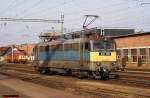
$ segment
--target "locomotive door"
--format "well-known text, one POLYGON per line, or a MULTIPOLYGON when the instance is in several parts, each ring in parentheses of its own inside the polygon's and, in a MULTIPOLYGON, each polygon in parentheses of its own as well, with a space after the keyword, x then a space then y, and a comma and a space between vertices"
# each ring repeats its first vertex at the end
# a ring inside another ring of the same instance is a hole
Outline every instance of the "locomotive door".
POLYGON ((92 48, 90 47, 92 47, 91 42, 84 42, 80 43, 80 64, 81 66, 85 65, 86 61, 89 61, 90 59, 90 55, 89 55, 92 48))
POLYGON ((84 43, 82 42, 80 42, 80 68, 81 70, 84 64, 84 43))

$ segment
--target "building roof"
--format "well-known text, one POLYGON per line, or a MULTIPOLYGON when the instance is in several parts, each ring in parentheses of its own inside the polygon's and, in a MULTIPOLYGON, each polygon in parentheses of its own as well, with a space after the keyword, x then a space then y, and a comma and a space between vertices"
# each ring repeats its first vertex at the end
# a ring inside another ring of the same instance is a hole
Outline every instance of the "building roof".
MULTIPOLYGON (((0 56, 3 56, 11 53, 12 51, 12 47, 0 47, 0 56)), ((17 51, 22 53, 25 54, 26 54, 24 50, 21 50, 19 49, 15 46, 13 46, 13 49, 17 49, 17 51)))
POLYGON ((5 54, 8 50, 9 52, 10 47, 0 47, 0 56, 6 55, 5 54))
POLYGON ((137 33, 125 35, 117 36, 111 37, 114 39, 127 37, 133 37, 146 35, 150 35, 150 32, 145 32, 143 33, 137 33))

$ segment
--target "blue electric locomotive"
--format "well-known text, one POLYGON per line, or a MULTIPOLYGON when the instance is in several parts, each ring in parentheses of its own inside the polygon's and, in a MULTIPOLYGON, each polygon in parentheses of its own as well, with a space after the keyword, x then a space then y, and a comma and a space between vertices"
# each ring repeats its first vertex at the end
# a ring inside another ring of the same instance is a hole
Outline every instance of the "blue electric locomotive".
POLYGON ((118 75, 111 74, 115 72, 118 67, 117 64, 116 48, 115 43, 113 40, 106 38, 101 38, 95 39, 87 37, 81 37, 83 38, 67 39, 60 39, 58 40, 41 42, 36 45, 34 49, 34 53, 35 61, 34 60, 35 68, 41 73, 47 73, 56 72, 60 74, 75 75, 79 77, 79 78, 86 77, 94 78, 99 79, 107 79, 112 75, 116 77, 118 75))

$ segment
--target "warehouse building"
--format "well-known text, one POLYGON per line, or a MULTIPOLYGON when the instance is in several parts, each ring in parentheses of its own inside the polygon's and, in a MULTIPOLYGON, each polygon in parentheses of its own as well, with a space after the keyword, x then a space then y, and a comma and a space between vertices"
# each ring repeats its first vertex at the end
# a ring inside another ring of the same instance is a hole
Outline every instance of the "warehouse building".
MULTIPOLYGON (((88 30, 91 32, 95 32, 105 36, 109 36, 107 37, 111 36, 109 37, 116 36, 121 36, 125 35, 134 34, 135 30, 131 28, 119 27, 95 27, 97 28, 92 28, 88 30)), ((86 30, 86 32, 87 32, 87 31, 86 30)))
POLYGON ((114 37, 114 39, 116 42, 117 48, 118 58, 120 62, 125 64, 125 68, 129 69, 148 70, 150 71, 150 32, 144 32, 146 33, 141 33, 125 35, 121 36, 114 37))

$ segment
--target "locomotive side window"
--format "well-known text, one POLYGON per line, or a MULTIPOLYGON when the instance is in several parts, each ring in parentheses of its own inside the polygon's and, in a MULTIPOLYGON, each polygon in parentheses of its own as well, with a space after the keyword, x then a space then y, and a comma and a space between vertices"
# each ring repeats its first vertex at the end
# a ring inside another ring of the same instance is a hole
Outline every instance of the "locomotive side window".
POLYGON ((59 51, 63 51, 63 47, 62 44, 57 44, 56 47, 57 49, 55 50, 59 51))
POLYGON ((45 47, 44 46, 40 46, 40 52, 44 52, 45 48, 44 50, 45 47))
POLYGON ((77 51, 79 50, 79 43, 73 43, 72 46, 72 50, 77 51))
POLYGON ((49 47, 48 44, 45 48, 45 51, 48 52, 49 51, 49 47))
POLYGON ((64 44, 64 51, 72 50, 72 44, 64 44))
POLYGON ((58 44, 54 45, 51 45, 51 51, 62 51, 63 49, 62 44, 58 44))
POLYGON ((51 45, 51 51, 56 51, 57 50, 57 46, 55 45, 51 45))

